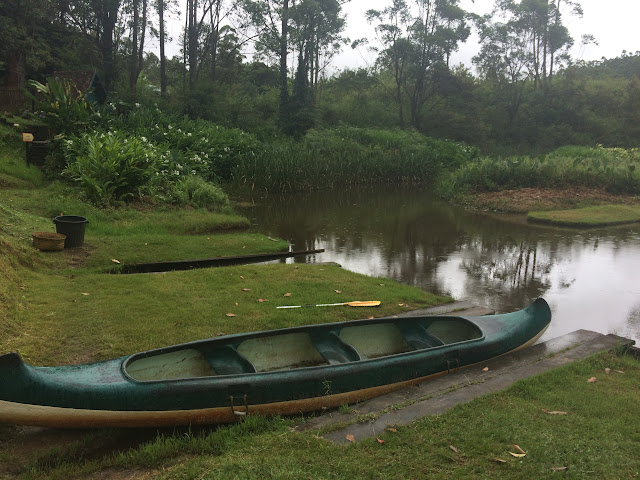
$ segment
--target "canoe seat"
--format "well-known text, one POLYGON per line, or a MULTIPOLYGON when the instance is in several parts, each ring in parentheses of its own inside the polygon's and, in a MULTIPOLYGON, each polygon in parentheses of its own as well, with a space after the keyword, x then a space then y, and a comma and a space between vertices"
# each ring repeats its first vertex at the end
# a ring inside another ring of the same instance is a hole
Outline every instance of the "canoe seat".
POLYGON ((430 333, 422 326, 416 322, 398 322, 397 324, 406 342, 414 348, 417 349, 425 349, 443 345, 445 344, 440 338, 430 333))
POLYGON ((320 333, 315 333, 311 335, 312 342, 322 357, 330 363, 328 364, 335 364, 346 363, 359 360, 361 359, 357 351, 350 345, 341 340, 335 332, 322 332, 320 333))
POLYGON ((205 357, 216 373, 218 375, 229 375, 247 373, 255 373, 256 370, 252 363, 239 353, 232 347, 228 345, 223 347, 204 352, 205 357))

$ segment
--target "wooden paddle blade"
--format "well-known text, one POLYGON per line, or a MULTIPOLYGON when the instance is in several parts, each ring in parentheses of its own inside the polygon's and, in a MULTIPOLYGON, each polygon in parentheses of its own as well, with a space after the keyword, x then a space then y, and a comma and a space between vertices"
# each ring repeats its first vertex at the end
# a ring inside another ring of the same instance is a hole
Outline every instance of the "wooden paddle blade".
POLYGON ((379 306, 381 303, 381 301, 357 301, 353 302, 348 302, 344 304, 355 307, 370 307, 379 306))

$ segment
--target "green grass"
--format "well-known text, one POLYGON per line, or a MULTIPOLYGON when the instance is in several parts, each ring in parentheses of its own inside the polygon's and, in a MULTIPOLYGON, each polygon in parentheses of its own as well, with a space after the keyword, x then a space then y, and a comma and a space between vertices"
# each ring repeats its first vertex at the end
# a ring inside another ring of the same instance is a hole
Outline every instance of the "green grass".
POLYGON ((360 318, 372 315, 380 316, 410 309, 397 304, 406 304, 413 308, 429 306, 447 300, 394 282, 352 273, 335 266, 317 266, 302 264, 276 264, 272 265, 250 265, 148 275, 108 275, 75 271, 73 275, 57 275, 27 272, 24 277, 27 288, 21 292, 21 302, 25 307, 17 312, 17 323, 21 325, 20 335, 0 339, 0 351, 18 351, 31 362, 48 365, 111 358, 148 349, 215 336, 219 333, 227 334, 360 318), (277 310, 278 305, 342 302, 361 299, 382 301, 382 307, 342 307, 277 310), (64 325, 65 335, 59 335, 60 325, 64 325))
POLYGON ((640 205, 601 205, 569 210, 541 211, 530 212, 527 217, 529 221, 553 224, 562 226, 583 227, 595 227, 640 222, 640 205))

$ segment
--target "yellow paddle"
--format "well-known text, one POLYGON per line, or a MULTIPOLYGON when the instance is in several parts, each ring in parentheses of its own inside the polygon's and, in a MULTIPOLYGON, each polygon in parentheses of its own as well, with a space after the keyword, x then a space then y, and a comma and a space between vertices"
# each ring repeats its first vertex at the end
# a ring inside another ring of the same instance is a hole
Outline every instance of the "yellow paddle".
POLYGON ((278 309, 289 308, 315 307, 337 306, 341 306, 345 305, 355 307, 373 307, 378 306, 382 303, 379 301, 354 301, 350 302, 339 303, 323 304, 314 304, 316 305, 310 304, 305 305, 283 306, 277 306, 278 309))

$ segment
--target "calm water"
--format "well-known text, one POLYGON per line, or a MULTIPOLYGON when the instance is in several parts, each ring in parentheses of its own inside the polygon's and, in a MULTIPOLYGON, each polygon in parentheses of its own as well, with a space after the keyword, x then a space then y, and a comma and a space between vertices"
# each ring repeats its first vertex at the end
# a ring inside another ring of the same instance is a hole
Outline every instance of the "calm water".
POLYGON ((242 195, 243 201, 249 200, 254 205, 241 208, 260 232, 289 240, 295 249, 325 248, 325 252, 300 261, 315 262, 337 262, 348 270, 369 275, 386 277, 436 293, 470 301, 503 312, 519 309, 541 295, 548 301, 553 313, 552 324, 543 338, 551 338, 579 329, 610 333, 640 340, 640 225, 603 229, 577 230, 529 225, 520 217, 491 215, 466 211, 446 204, 421 191, 389 189, 357 189, 345 191, 318 192, 281 197, 277 196, 242 195))

